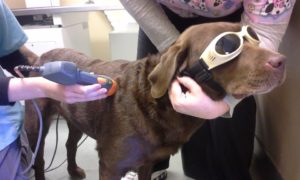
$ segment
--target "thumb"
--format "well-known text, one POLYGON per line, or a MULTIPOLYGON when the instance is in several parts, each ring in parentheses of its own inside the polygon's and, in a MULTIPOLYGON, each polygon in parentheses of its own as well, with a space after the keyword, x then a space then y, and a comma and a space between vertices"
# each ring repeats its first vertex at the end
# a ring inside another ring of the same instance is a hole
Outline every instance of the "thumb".
POLYGON ((177 78, 180 84, 181 84, 187 88, 189 92, 190 91, 192 93, 196 91, 202 90, 198 83, 193 80, 192 78, 185 76, 181 77, 179 77, 177 78))
POLYGON ((182 90, 180 86, 179 81, 175 80, 174 80, 171 85, 171 86, 169 90, 169 95, 172 96, 178 96, 182 94, 182 90))

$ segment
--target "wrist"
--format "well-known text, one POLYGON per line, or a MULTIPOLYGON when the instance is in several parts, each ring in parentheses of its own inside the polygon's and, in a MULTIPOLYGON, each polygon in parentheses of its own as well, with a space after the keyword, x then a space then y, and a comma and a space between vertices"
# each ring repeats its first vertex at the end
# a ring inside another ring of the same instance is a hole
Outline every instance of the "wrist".
POLYGON ((217 118, 221 116, 224 116, 228 112, 230 111, 230 107, 226 102, 222 101, 218 101, 216 102, 212 105, 210 107, 208 111, 207 112, 206 110, 207 114, 206 118, 209 119, 213 119, 217 118))
POLYGON ((57 89, 56 87, 58 84, 48 80, 42 77, 34 77, 32 80, 33 85, 31 86, 35 87, 35 92, 36 92, 38 97, 36 98, 51 97, 53 90, 57 89))
POLYGON ((48 92, 49 84, 48 84, 44 81, 48 81, 47 80, 41 77, 34 77, 30 80, 32 80, 32 87, 35 87, 35 91, 34 91, 38 97, 39 98, 43 97, 47 97, 48 92))

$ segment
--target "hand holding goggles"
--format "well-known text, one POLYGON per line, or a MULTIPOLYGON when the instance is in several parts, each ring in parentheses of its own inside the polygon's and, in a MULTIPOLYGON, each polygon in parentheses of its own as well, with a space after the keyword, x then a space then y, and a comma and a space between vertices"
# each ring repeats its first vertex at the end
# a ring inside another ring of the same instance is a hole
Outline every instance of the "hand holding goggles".
POLYGON ((232 60, 240 54, 242 50, 244 41, 243 37, 249 42, 254 45, 258 46, 259 42, 260 42, 258 36, 252 28, 248 26, 243 26, 240 32, 225 32, 220 34, 211 41, 200 57, 199 60, 188 69, 180 74, 189 76, 195 79, 198 83, 208 79, 211 77, 209 70, 221 65, 232 60))

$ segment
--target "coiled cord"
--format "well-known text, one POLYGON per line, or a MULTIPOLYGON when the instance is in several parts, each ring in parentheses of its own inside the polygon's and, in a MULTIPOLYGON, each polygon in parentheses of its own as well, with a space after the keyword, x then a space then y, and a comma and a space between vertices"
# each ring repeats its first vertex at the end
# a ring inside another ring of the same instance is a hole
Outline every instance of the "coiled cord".
POLYGON ((25 76, 23 76, 22 72, 33 72, 42 73, 44 71, 44 67, 42 66, 35 66, 23 65, 19 65, 20 66, 16 66, 14 69, 14 70, 18 75, 18 76, 22 78, 25 76))

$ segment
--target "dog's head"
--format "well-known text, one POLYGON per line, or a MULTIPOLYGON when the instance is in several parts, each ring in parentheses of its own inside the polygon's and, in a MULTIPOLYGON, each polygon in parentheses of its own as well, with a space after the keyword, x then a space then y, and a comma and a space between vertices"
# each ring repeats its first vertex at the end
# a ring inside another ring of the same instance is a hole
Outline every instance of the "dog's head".
MULTIPOLYGON (((271 51, 252 44, 244 39, 241 53, 232 60, 224 64, 210 70, 211 72, 213 83, 201 83, 201 86, 206 93, 213 99, 217 100, 223 98, 227 93, 237 98, 243 98, 250 95, 269 92, 275 87, 281 84, 284 79, 284 64, 286 57, 276 52, 271 51)), ((210 42, 218 35, 224 32, 237 32, 241 31, 242 26, 238 24, 221 22, 219 23, 211 23, 192 26, 180 35, 176 42, 161 55, 160 61, 148 77, 151 83, 151 93, 154 98, 160 98, 165 94, 172 80, 183 70, 191 67, 199 58, 210 42)))

